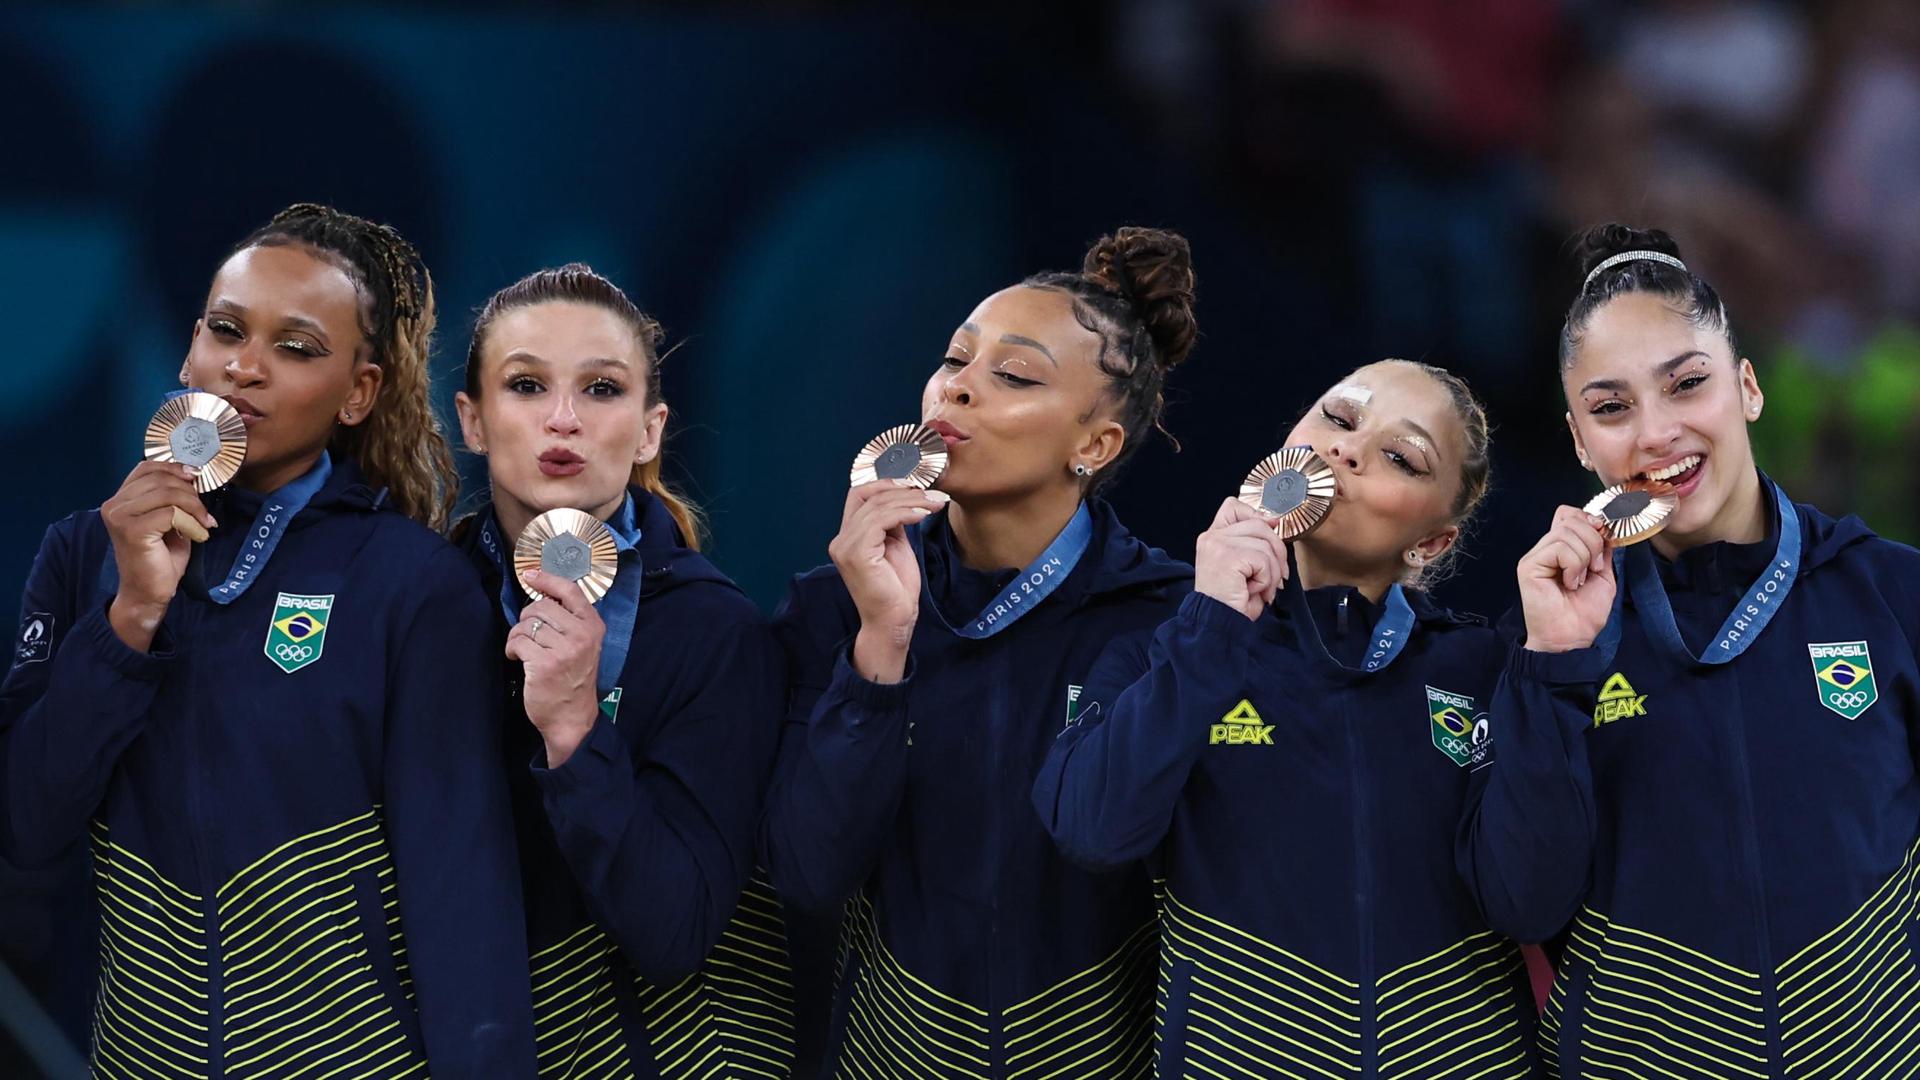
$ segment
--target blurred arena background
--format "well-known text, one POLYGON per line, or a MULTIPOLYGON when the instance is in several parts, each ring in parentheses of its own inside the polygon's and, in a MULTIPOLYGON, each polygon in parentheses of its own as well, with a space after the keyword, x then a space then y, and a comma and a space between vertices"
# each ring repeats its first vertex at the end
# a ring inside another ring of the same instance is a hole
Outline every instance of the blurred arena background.
MULTIPOLYGON (((669 329, 670 470, 713 515, 716 560, 770 609, 791 573, 824 560, 856 447, 879 428, 910 420, 948 333, 984 294, 1038 269, 1074 266, 1089 239, 1123 222, 1177 227, 1192 239, 1201 280, 1201 347, 1174 380, 1168 423, 1185 448, 1150 447, 1114 496, 1132 528, 1181 557, 1248 465, 1267 452, 1314 393, 1351 366, 1385 355, 1416 357, 1461 371, 1491 404, 1495 489, 1457 577, 1439 590, 1454 605, 1496 616, 1510 603, 1512 562, 1544 527, 1552 506, 1590 492, 1567 444, 1554 358, 1559 318, 1578 281, 1565 255, 1575 229, 1605 218, 1666 227, 1726 297, 1769 399, 1756 439, 1761 462, 1799 496, 1912 543, 1920 534, 1920 12, 1912 0, 1128 0, 1112 3, 423 3, 334 7, 259 2, 11 5, 0 16, 0 287, 12 335, 0 357, 0 453, 13 463, 0 542, 0 592, 16 598, 46 522, 107 497, 138 456, 141 426, 176 372, 212 270, 228 246, 287 202, 314 199, 395 224, 423 250, 440 290, 439 401, 449 418, 473 309, 492 291, 534 268, 579 258, 610 274, 669 329)), ((86 1038, 93 944, 79 852, 61 868, 0 877, 0 1076, 35 1075, 86 1038)))

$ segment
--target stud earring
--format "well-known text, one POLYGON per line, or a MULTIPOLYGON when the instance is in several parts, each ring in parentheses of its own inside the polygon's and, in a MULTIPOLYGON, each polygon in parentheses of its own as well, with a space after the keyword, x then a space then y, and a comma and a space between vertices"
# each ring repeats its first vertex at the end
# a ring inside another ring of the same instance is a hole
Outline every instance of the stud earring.
POLYGON ((345 410, 343 409, 340 415, 342 423, 347 423, 352 421, 352 414, 350 410, 345 410))
POLYGON ((1424 556, 1416 549, 1410 549, 1406 554, 1407 561, 1412 565, 1417 567, 1423 564, 1424 560, 1424 556))
POLYGON ((1093 471, 1083 462, 1076 462, 1073 467, 1073 471, 1076 476, 1083 478, 1090 476, 1093 471))

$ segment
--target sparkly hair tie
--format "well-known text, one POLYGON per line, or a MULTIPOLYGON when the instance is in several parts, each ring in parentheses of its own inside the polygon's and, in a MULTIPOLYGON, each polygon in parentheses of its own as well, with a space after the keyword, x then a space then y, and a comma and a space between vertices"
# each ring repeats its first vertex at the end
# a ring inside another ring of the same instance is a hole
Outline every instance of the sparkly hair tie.
POLYGON ((1651 261, 1665 264, 1684 272, 1689 271, 1681 260, 1665 253, 1648 250, 1633 250, 1613 255, 1600 263, 1588 274, 1582 286, 1583 291, 1601 273, 1619 264, 1632 261, 1651 261))

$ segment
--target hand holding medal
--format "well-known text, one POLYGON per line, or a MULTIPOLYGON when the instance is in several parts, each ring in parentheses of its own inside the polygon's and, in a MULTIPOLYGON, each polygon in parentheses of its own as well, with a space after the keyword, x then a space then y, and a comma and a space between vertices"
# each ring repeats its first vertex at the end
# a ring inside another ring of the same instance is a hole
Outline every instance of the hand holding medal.
POLYGON ((855 669, 867 680, 894 682, 903 676, 907 649, 917 622, 922 579, 918 560, 904 529, 924 519, 950 501, 945 493, 930 489, 944 472, 948 452, 942 436, 917 423, 888 429, 865 444, 853 461, 841 528, 827 548, 862 619, 853 654, 855 669))
POLYGON ((1324 521, 1332 505, 1336 483, 1331 467, 1307 446, 1285 448, 1259 461, 1242 481, 1238 495, 1224 500, 1209 529, 1196 539, 1195 589, 1255 620, 1273 602, 1290 573, 1287 543, 1312 531, 1324 521))
POLYGON ((1521 560, 1517 572, 1529 649, 1547 653, 1589 647, 1604 629, 1612 611, 1618 586, 1611 551, 1650 539, 1666 527, 1678 502, 1670 487, 1662 482, 1634 479, 1600 492, 1581 509, 1561 506, 1547 535, 1521 560))
MULTIPOLYGON (((201 391, 189 391, 170 396, 150 419, 145 432, 145 460, 178 463, 194 469, 194 487, 201 495, 215 490, 232 480, 245 460, 247 445, 246 429, 238 412, 223 398, 201 391)), ((172 527, 193 542, 203 542, 210 536, 204 526, 178 507, 172 514, 172 527)))
POLYGON ((542 735, 548 768, 561 766, 591 730, 599 715, 596 679, 607 627, 594 606, 612 587, 618 568, 618 549, 612 530, 592 515, 576 509, 562 508, 545 512, 528 523, 514 543, 513 571, 530 599, 507 637, 505 656, 523 664, 522 704, 529 720, 542 735))

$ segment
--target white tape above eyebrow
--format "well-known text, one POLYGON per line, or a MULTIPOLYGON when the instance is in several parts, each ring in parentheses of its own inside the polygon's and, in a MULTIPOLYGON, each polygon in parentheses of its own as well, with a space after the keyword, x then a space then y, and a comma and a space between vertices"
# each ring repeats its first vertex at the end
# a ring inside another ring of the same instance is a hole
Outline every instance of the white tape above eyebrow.
POLYGON ((1365 406, 1370 402, 1373 393, 1365 387, 1351 384, 1343 384, 1336 387, 1330 392, 1330 396, 1338 397, 1353 401, 1356 405, 1365 406))

